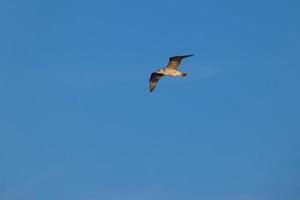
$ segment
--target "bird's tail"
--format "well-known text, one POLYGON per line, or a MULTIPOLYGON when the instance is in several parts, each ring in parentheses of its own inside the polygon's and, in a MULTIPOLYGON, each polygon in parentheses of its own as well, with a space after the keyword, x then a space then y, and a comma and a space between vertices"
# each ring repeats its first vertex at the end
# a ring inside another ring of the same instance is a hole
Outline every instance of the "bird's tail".
POLYGON ((188 74, 183 72, 181 75, 182 77, 183 75, 183 77, 187 75, 188 74))

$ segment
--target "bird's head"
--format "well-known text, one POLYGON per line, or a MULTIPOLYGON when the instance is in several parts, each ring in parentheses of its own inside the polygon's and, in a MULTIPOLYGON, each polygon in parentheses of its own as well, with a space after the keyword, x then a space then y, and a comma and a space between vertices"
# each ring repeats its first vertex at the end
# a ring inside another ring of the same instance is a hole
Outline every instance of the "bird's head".
POLYGON ((157 73, 163 73, 165 71, 162 69, 160 69, 155 72, 157 73))

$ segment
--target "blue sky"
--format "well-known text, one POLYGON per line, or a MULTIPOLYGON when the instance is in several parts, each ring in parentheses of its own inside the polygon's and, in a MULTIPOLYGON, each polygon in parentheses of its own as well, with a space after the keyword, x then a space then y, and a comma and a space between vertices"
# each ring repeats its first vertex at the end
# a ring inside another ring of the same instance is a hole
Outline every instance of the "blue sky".
POLYGON ((106 0, 77 1, 65 0, 40 1, 2 0, 0 4, 0 123, 0 200, 66 200, 139 200, 162 199, 253 200, 292 200, 300 198, 300 96, 299 92, 300 50, 299 1, 259 0, 248 1, 226 0, 200 1, 196 0, 150 1, 130 0, 126 1, 106 0), (149 93, 148 82, 150 73, 166 64, 169 56, 192 53, 196 56, 184 60, 180 69, 189 75, 184 78, 162 78, 153 94, 149 93))

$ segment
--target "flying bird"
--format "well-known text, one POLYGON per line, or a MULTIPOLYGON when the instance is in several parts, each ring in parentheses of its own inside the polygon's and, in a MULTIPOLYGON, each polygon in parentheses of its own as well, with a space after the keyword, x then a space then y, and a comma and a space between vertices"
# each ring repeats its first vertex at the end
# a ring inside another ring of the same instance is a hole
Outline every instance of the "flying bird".
POLYGON ((174 56, 169 58, 169 63, 164 67, 156 71, 151 74, 149 82, 150 91, 151 93, 154 89, 157 83, 163 75, 164 76, 179 77, 183 77, 187 75, 187 73, 181 72, 177 70, 180 64, 182 59, 192 56, 193 56, 191 53, 190 55, 174 56))

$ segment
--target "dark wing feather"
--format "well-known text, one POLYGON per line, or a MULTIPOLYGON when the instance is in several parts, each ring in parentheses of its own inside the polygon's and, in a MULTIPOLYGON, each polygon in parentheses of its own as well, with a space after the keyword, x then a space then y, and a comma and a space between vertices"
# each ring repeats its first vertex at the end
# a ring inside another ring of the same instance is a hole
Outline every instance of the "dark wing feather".
POLYGON ((154 71, 151 75, 149 82, 150 91, 151 93, 154 89, 157 83, 162 76, 163 76, 165 75, 155 72, 154 71))
POLYGON ((181 60, 188 57, 193 56, 192 53, 191 55, 187 55, 177 56, 171 57, 169 58, 169 62, 167 66, 167 68, 176 69, 179 67, 181 60))

